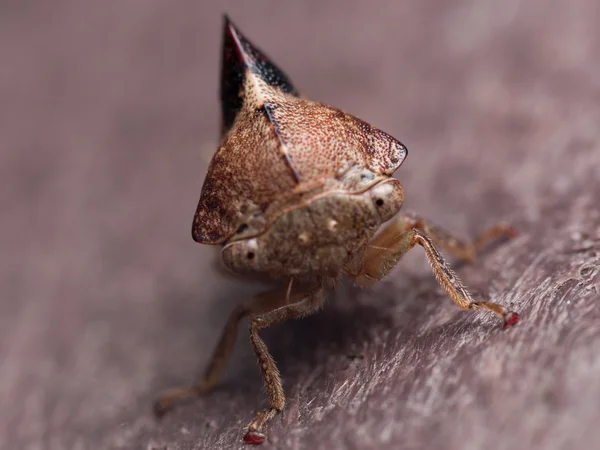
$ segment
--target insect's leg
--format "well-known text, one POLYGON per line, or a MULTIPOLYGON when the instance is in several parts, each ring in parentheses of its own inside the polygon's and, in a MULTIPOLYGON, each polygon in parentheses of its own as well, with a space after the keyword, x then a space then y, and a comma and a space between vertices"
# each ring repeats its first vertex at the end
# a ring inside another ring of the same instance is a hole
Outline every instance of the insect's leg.
POLYGON ((474 261, 477 253, 488 244, 501 238, 511 238, 517 236, 515 231, 509 224, 499 224, 490 228, 477 237, 473 242, 467 243, 455 237, 447 231, 428 220, 421 217, 415 214, 405 214, 397 216, 390 224, 389 227, 394 227, 395 231, 393 234, 400 234, 408 231, 413 228, 421 230, 435 243, 452 255, 462 260, 470 261, 474 261))
POLYGON ((456 304, 462 308, 474 310, 485 309, 494 312, 503 319, 505 327, 516 324, 519 318, 518 314, 507 310, 501 305, 485 301, 478 302, 473 299, 461 281, 448 265, 431 240, 423 231, 413 228, 405 232, 398 233, 397 228, 393 222, 389 227, 385 228, 380 234, 369 243, 363 257, 361 269, 356 273, 350 275, 357 286, 366 286, 374 284, 386 276, 402 257, 407 252, 416 245, 422 246, 433 269, 436 279, 456 304))
POLYGON ((204 375, 197 385, 172 389, 164 393, 154 404, 154 412, 160 417, 177 401, 205 393, 214 387, 231 356, 236 342, 238 324, 245 317, 251 314, 260 314, 281 307, 286 298, 286 289, 278 289, 256 295, 233 310, 222 332, 219 342, 214 350, 204 375))
POLYGON ((324 299, 323 289, 304 295, 304 299, 263 314, 252 314, 250 328, 250 339, 254 348, 262 373, 270 408, 259 412, 248 426, 248 430, 243 441, 250 444, 261 444, 266 437, 262 431, 267 422, 283 409, 285 404, 285 397, 279 371, 266 345, 258 333, 260 329, 265 328, 274 323, 290 319, 304 317, 315 312, 322 306, 324 299))

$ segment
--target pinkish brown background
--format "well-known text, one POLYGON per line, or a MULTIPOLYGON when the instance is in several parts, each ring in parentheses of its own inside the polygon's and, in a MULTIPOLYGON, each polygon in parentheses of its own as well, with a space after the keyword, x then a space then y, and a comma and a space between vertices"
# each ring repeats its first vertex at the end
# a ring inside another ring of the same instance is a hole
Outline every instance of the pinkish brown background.
POLYGON ((221 277, 213 249, 193 243, 189 230, 208 162, 217 144, 219 117, 217 94, 222 12, 227 12, 240 28, 284 69, 305 95, 347 110, 400 139, 410 151, 397 176, 407 188, 407 210, 417 211, 466 238, 504 219, 518 227, 520 238, 486 252, 477 264, 458 266, 458 272, 473 290, 522 312, 522 324, 506 333, 492 317, 459 311, 438 288, 419 249, 405 259, 383 284, 362 291, 343 284, 321 314, 264 332, 283 373, 289 403, 284 414, 273 421, 265 449, 591 449, 600 442, 600 3, 595 0, 453 0, 254 2, 2 0, 0 4, 0 449, 238 449, 244 428, 256 409, 265 405, 259 371, 243 331, 234 360, 219 388, 210 396, 182 405, 158 423, 151 415, 151 402, 162 389, 191 382, 205 363, 231 308, 262 286, 221 277))

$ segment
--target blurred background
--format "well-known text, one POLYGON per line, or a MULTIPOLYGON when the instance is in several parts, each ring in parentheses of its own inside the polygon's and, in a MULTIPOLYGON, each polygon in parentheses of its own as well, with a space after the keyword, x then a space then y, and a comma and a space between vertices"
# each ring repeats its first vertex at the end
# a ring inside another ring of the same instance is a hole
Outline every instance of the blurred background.
POLYGON ((584 240, 594 253, 600 239, 598 203, 600 196, 600 3, 594 0, 454 0, 254 2, 158 1, 1 0, 0 11, 0 449, 139 449, 235 448, 255 409, 264 405, 260 377, 247 342, 242 343, 220 389, 212 396, 184 406, 158 423, 151 416, 151 402, 161 389, 190 382, 206 360, 232 306, 262 287, 220 277, 213 249, 193 243, 189 232, 208 162, 217 146, 220 115, 217 90, 223 13, 227 12, 244 34, 281 66, 305 96, 349 111, 401 140, 410 154, 397 175, 407 189, 406 207, 467 238, 500 221, 511 221, 523 236, 493 253, 478 266, 460 269, 467 283, 504 303, 513 302, 529 313, 529 321, 510 335, 498 335, 495 322, 481 316, 468 318, 437 292, 422 254, 410 255, 386 286, 363 292, 344 286, 325 315, 275 331, 275 356, 282 360, 290 409, 272 425, 271 446, 283 448, 485 448, 582 448, 598 436, 600 385, 597 252, 589 255, 584 285, 563 285, 589 300, 575 316, 545 313, 559 296, 554 290, 538 309, 527 306, 528 295, 516 288, 555 279, 547 267, 564 268, 562 281, 574 279, 554 252, 542 252, 561 239, 584 240), (422 395, 411 388, 416 379, 422 388, 452 370, 436 368, 429 352, 462 345, 465 327, 474 323, 477 344, 491 353, 470 353, 466 379, 422 395), (409 342, 419 351, 409 367, 421 367, 422 379, 401 365, 391 370, 386 364, 409 342), (554 329, 559 335, 534 335, 547 342, 531 351, 515 333, 554 329), (521 373, 507 354, 512 348, 524 365, 539 366, 541 371, 521 373), (444 403, 445 398, 465 388, 465 403, 444 403), (596 322, 580 327, 566 319, 585 315, 596 322), (578 358, 579 369, 564 368, 568 354, 578 358), (506 391, 494 391, 506 371, 506 391), (371 380, 349 388, 345 379, 371 380), (433 329, 421 342, 408 338, 433 329), (482 390, 468 391, 479 378, 482 390), (372 381, 386 369, 383 381, 372 381))

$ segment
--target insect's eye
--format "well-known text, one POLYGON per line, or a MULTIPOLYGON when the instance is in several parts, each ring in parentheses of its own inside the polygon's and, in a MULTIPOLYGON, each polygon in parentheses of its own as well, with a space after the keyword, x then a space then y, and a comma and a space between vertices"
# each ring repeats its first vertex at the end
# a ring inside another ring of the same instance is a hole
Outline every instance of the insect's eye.
POLYGON ((377 206, 383 206, 384 204, 384 200, 380 198, 378 198, 375 203, 376 203, 377 206))
POLYGON ((248 225, 244 223, 240 225, 236 231, 236 234, 240 234, 244 232, 244 231, 248 229, 248 225))

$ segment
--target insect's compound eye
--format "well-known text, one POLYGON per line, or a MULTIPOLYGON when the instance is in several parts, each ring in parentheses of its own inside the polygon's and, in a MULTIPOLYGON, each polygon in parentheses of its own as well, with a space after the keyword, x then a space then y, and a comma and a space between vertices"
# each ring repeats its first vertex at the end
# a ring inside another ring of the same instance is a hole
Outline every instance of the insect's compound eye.
POLYGON ((247 261, 252 261, 256 259, 257 258, 258 244, 256 239, 251 239, 247 241, 246 241, 244 246, 243 244, 243 247, 244 255, 243 255, 247 261))
POLYGON ((373 188, 371 192, 371 196, 375 205, 380 209, 381 209, 386 205, 386 201, 392 193, 393 187, 388 183, 384 183, 378 185, 373 188))
POLYGON ((222 258, 225 265, 234 271, 243 272, 250 269, 255 269, 257 264, 260 264, 258 252, 259 252, 258 244, 256 239, 244 239, 228 243, 222 250, 222 258))
POLYGON ((383 221, 387 221, 396 214, 401 207, 404 198, 403 189, 400 184, 400 183, 392 179, 374 186, 370 191, 370 195, 377 212, 383 221))

